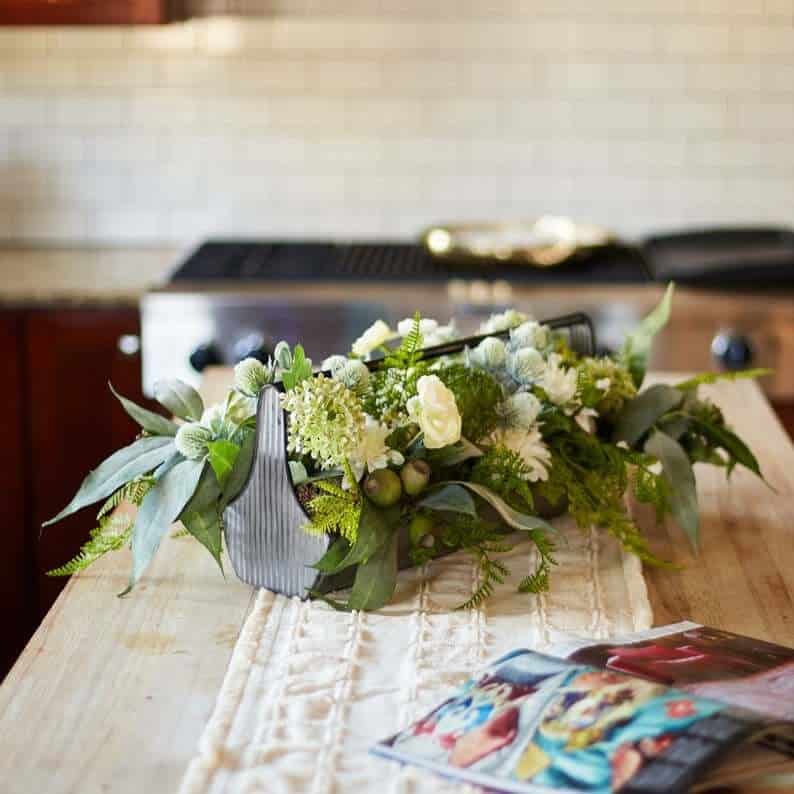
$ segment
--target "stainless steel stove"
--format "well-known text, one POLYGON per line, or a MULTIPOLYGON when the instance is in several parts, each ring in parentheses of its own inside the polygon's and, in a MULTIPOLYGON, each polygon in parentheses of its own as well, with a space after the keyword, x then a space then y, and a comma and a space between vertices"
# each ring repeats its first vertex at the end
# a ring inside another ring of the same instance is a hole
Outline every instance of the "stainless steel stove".
MULTIPOLYGON (((656 353, 655 366, 683 370, 779 364, 780 354, 791 352, 768 327, 772 317, 781 316, 788 323, 789 291, 770 300, 769 283, 775 283, 774 294, 794 282, 794 245, 773 229, 760 239, 758 230, 707 233, 651 238, 642 245, 611 245, 553 268, 539 268, 494 260, 476 262, 435 258, 418 244, 263 241, 212 241, 201 245, 184 260, 168 285, 145 296, 142 303, 143 387, 148 394, 159 377, 177 377, 198 384, 202 370, 215 365, 232 365, 246 356, 267 357, 278 340, 301 341, 314 361, 347 349, 360 332, 379 317, 393 324, 417 311, 445 322, 453 317, 462 333, 471 333, 488 314, 514 305, 539 319, 585 310, 593 319, 600 350, 617 350, 625 334, 656 301, 672 267, 678 280, 700 285, 701 290, 689 290, 677 300, 676 326, 656 353), (759 266, 741 246, 758 248, 775 249, 771 282, 761 282, 759 266), (710 253, 707 268, 692 268, 698 246, 710 253), (748 300, 746 277, 754 289, 766 285, 768 291, 748 300), (714 288, 733 284, 734 292, 714 292, 714 288), (753 269, 742 268, 742 261, 753 262, 753 269), (737 297, 736 285, 746 290, 737 297)), ((794 379, 780 386, 794 395, 794 379)))

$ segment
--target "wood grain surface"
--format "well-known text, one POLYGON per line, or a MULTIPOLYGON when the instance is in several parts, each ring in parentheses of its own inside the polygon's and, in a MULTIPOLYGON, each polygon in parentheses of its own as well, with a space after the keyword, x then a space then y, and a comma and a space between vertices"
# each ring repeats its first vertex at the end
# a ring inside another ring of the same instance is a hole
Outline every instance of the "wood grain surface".
MULTIPOLYGON (((70 582, 0 689, 0 788, 5 794, 111 792, 118 794, 174 792, 210 714, 238 633, 251 604, 252 590, 229 573, 225 582, 207 553, 187 537, 166 541, 143 581, 131 597, 116 599, 126 582, 129 562, 126 552, 110 556, 70 582)), ((662 527, 650 530, 656 549, 682 564, 681 570, 646 572, 656 624, 687 618, 794 646, 794 448, 755 383, 737 383, 710 388, 730 421, 756 452, 773 490, 747 472, 737 471, 727 486, 720 473, 700 466, 698 478, 703 528, 700 556, 692 558, 676 528, 662 527)), ((208 375, 206 392, 218 394, 228 382, 228 371, 208 375)))

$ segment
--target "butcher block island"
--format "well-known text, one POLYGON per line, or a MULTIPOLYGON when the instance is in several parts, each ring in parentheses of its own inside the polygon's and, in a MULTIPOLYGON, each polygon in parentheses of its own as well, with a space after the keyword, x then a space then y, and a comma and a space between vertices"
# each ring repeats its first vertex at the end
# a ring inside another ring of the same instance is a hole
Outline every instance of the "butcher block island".
MULTIPOLYGON (((200 545, 179 537, 165 541, 147 576, 128 598, 114 598, 126 586, 129 562, 125 554, 109 555, 70 581, 0 688, 0 788, 7 794, 35 792, 99 792, 159 794, 178 790, 212 712, 243 623, 257 598, 254 589, 238 580, 226 564, 226 580, 200 545)), ((755 382, 744 381, 707 387, 704 391, 718 399, 728 421, 756 453, 771 488, 748 472, 737 470, 726 485, 722 471, 702 469, 697 479, 701 513, 701 552, 693 558, 674 527, 645 522, 655 552, 682 565, 680 570, 644 569, 655 626, 686 619, 788 645, 794 643, 794 447, 755 382)), ((218 369, 205 375, 204 391, 211 399, 230 383, 230 372, 218 369)), ((653 380, 676 382, 670 375, 653 380)), ((515 593, 517 599, 534 598, 515 593)))

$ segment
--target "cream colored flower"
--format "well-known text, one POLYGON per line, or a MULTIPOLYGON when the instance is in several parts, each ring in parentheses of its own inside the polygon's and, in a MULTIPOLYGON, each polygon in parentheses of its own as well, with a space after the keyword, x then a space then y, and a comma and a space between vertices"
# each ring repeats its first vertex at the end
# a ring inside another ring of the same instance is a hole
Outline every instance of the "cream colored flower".
POLYGON ((386 323, 382 320, 378 320, 372 325, 352 344, 352 352, 358 356, 365 356, 384 344, 388 340, 392 339, 395 335, 386 323))
POLYGON ((455 443, 460 440, 462 420, 453 394, 436 375, 424 375, 417 380, 417 396, 410 398, 407 402, 407 409, 410 418, 417 423, 424 434, 424 445, 429 449, 438 449, 455 443))
POLYGON ((180 426, 175 437, 175 446, 178 452, 188 459, 194 460, 202 458, 207 454, 208 450, 207 446, 214 438, 212 431, 208 428, 197 422, 189 422, 180 426))
POLYGON ((534 321, 527 321, 510 331, 510 338, 511 346, 516 349, 528 347, 542 350, 548 346, 550 339, 549 328, 534 321))
MULTIPOLYGON (((391 431, 372 417, 367 414, 364 424, 360 441, 348 462, 358 482, 366 471, 370 473, 385 468, 390 464, 401 465, 404 461, 403 455, 396 450, 390 449, 385 442, 391 431)), ((349 487, 346 476, 342 487, 349 487)))
POLYGON ((549 475, 548 470, 551 464, 551 454, 543 439, 539 429, 536 427, 528 431, 522 430, 508 430, 494 433, 494 441, 519 454, 530 470, 526 477, 529 482, 546 481, 549 475))
POLYGON ((528 320, 527 315, 514 309, 509 309, 501 313, 493 314, 479 326, 479 334, 489 334, 498 333, 518 326, 528 320))
POLYGON ((564 405, 573 399, 577 390, 577 371, 573 368, 565 369, 562 365, 562 358, 556 353, 549 356, 546 368, 539 381, 539 385, 543 388, 551 402, 557 405, 564 405))

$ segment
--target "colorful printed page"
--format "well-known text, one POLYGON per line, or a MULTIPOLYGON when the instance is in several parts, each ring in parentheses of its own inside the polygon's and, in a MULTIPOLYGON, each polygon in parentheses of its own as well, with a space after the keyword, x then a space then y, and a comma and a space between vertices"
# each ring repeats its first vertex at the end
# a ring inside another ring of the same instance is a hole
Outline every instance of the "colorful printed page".
POLYGON ((716 699, 724 703, 754 711, 774 720, 794 722, 794 649, 692 623, 687 622, 672 625, 601 644, 582 641, 555 648, 554 653, 575 662, 626 673, 682 689, 694 694, 716 699))
POLYGON ((614 791, 670 793, 687 790, 725 751, 748 736, 757 725, 729 714, 722 703, 619 672, 570 662, 521 649, 501 658, 420 721, 373 748, 375 754, 426 767, 446 775, 498 791, 525 792, 565 791, 601 794, 614 791))

